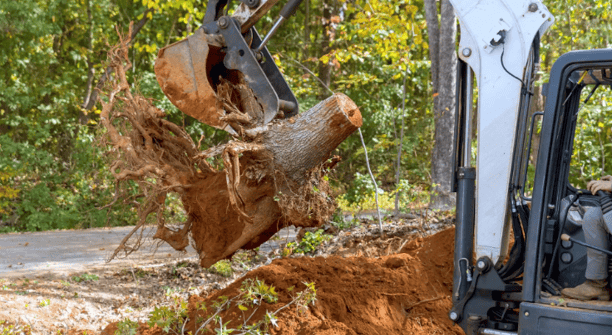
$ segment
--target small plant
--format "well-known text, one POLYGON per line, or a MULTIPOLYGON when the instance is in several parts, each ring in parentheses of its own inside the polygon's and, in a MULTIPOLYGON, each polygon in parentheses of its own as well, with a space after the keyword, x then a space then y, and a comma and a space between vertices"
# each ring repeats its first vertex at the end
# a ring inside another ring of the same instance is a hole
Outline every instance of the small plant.
POLYGON ((156 306, 153 311, 149 315, 149 319, 148 323, 149 327, 153 327, 156 325, 162 329, 166 333, 171 331, 178 334, 184 325, 188 321, 187 314, 187 302, 179 297, 174 297, 174 303, 170 306, 156 306))
POLYGON ((21 326, 21 325, 10 324, 9 322, 4 320, 0 320, 0 335, 15 335, 20 334, 28 335, 32 334, 31 327, 28 325, 21 326))
POLYGON ((305 254, 314 252, 319 245, 331 238, 331 235, 325 234, 323 230, 319 228, 315 233, 307 232, 299 243, 293 242, 288 243, 286 248, 290 250, 293 253, 300 253, 305 254))
POLYGON ((39 307, 45 307, 50 305, 50 299, 46 299, 42 300, 39 304, 39 307))
POLYGON ((361 225, 360 220, 355 217, 354 217, 350 220, 345 220, 342 210, 337 210, 334 214, 331 221, 330 222, 333 226, 339 230, 352 229, 350 228, 356 227, 361 225))
POLYGON ((135 335, 137 332, 138 327, 138 323, 135 322, 126 317, 124 320, 117 323, 117 329, 114 334, 117 335, 135 335))
POLYGON ((71 284, 67 281, 61 280, 61 284, 64 286, 70 286, 71 284))
POLYGON ((208 270, 209 272, 218 274, 224 277, 230 277, 233 273, 233 269, 232 269, 230 261, 226 260, 221 260, 211 266, 208 270))
POLYGON ((251 305, 260 305, 263 300, 267 303, 273 303, 277 302, 278 298, 278 294, 276 292, 274 287, 268 285, 262 280, 249 278, 243 282, 240 290, 242 294, 241 302, 251 305))
POLYGON ((99 277, 97 275, 93 274, 88 274, 86 273, 79 276, 74 276, 73 275, 72 280, 78 283, 79 282, 91 281, 95 281, 99 280, 99 277))
MULTIPOLYGON (((214 334, 219 335, 226 335, 230 334, 241 335, 258 335, 269 334, 269 330, 270 326, 277 327, 277 319, 276 315, 282 310, 294 304, 298 306, 298 311, 302 312, 307 308, 308 304, 314 304, 316 300, 316 291, 314 283, 303 283, 307 288, 301 292, 293 293, 294 287, 288 288, 289 294, 293 297, 292 301, 273 312, 266 310, 262 320, 249 324, 250 320, 262 306, 262 302, 273 304, 278 302, 278 295, 274 287, 257 278, 250 278, 243 281, 240 290, 240 294, 230 299, 225 296, 221 296, 211 304, 211 309, 215 312, 205 318, 198 316, 196 322, 200 327, 196 330, 195 335, 209 331, 206 327, 210 324, 215 325, 214 334), (242 324, 233 329, 228 327, 232 320, 223 320, 220 313, 228 308, 237 299, 239 300, 234 303, 242 313, 242 324)), ((196 303, 196 308, 206 316, 208 310, 203 303, 196 303)))

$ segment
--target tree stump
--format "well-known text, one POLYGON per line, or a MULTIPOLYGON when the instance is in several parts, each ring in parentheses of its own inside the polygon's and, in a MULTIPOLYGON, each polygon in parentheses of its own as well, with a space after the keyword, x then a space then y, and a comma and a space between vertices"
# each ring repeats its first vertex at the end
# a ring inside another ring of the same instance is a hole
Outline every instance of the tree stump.
POLYGON ((140 241, 128 244, 134 233, 143 228, 149 214, 155 214, 158 228, 154 237, 165 241, 178 250, 184 249, 190 241, 199 254, 201 266, 207 267, 224 258, 229 257, 240 248, 249 249, 261 245, 280 229, 287 226, 307 227, 320 226, 332 216, 335 207, 325 175, 336 161, 329 162, 331 152, 363 123, 358 106, 344 94, 335 94, 304 113, 288 119, 275 120, 266 125, 259 124, 261 110, 248 108, 259 106, 248 86, 223 83, 217 87, 217 95, 228 114, 222 117, 236 132, 233 140, 225 144, 200 152, 190 136, 179 126, 164 119, 164 113, 152 105, 149 99, 131 94, 125 74, 130 65, 128 55, 128 40, 122 40, 120 45, 108 52, 114 73, 106 97, 100 100, 102 104, 101 122, 108 131, 108 143, 114 147, 109 153, 115 158, 110 170, 118 182, 118 196, 122 193, 121 188, 130 186, 125 181, 132 180, 138 183, 141 194, 129 200, 139 199, 139 223, 123 240, 111 258, 123 251, 127 255, 138 248, 140 241), (189 218, 184 223, 168 223, 163 214, 168 193, 177 193, 189 218), (222 154, 224 169, 214 169, 205 159, 222 154))

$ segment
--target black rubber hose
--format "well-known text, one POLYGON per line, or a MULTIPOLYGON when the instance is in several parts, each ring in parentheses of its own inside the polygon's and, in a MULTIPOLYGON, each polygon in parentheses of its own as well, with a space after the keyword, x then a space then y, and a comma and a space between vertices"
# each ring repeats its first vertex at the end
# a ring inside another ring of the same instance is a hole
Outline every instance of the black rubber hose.
POLYGON ((502 268, 498 273, 504 281, 510 280, 511 275, 519 269, 523 263, 524 257, 524 252, 525 242, 521 225, 516 207, 513 206, 512 219, 512 226, 514 234, 514 244, 510 252, 509 260, 502 268))
POLYGON ((555 242, 555 246, 552 254, 551 259, 546 278, 551 278, 555 258, 559 248, 560 244, 561 236, 563 232, 569 211, 570 208, 575 204, 582 194, 580 192, 576 194, 576 198, 573 200, 571 202, 559 215, 560 224, 559 227, 559 232, 555 242))

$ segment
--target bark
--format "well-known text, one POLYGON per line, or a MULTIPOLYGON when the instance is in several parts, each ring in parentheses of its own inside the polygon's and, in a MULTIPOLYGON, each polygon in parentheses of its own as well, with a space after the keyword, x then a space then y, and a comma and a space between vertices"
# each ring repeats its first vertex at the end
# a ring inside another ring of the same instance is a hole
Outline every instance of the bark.
POLYGON ((446 80, 438 80, 437 104, 434 99, 434 109, 435 131, 434 138, 435 142, 432 157, 432 182, 436 185, 432 203, 432 208, 449 209, 454 205, 454 195, 450 194, 451 184, 451 175, 453 171, 451 157, 453 156, 452 145, 454 130, 456 68, 457 61, 456 50, 456 18, 452 6, 448 0, 442 0, 440 12, 439 64, 438 77, 446 80))
MULTIPOLYGON (((320 56, 328 54, 332 51, 332 45, 335 35, 335 26, 332 22, 332 17, 335 11, 335 0, 328 0, 323 3, 323 18, 322 37, 320 47, 320 56)), ((322 84, 318 98, 321 99, 328 97, 328 87, 331 85, 332 69, 331 57, 329 62, 319 62, 318 69, 318 76, 322 84)))
POLYGON ((426 16, 426 21, 428 33, 429 53, 431 64, 432 85, 433 89, 434 101, 437 101, 436 97, 438 92, 439 54, 440 32, 438 16, 437 2, 434 0, 425 0, 424 4, 426 16))
MULTIPOLYGON (((84 97, 84 101, 82 107, 88 106, 91 98, 92 92, 93 82, 95 74, 94 65, 92 58, 93 56, 93 38, 94 40, 93 31, 94 25, 92 17, 91 6, 91 1, 87 0, 86 3, 87 8, 88 26, 88 49, 87 66, 88 64, 86 91, 84 97)), ((87 114, 81 111, 79 117, 79 122, 84 125, 88 123, 89 118, 87 114)))
MULTIPOLYGON (((408 72, 407 70, 404 76, 403 87, 402 109, 401 118, 401 125, 399 143, 397 153, 397 161, 395 181, 396 183, 396 187, 398 186, 400 181, 401 163, 401 158, 402 148, 404 136, 404 129, 405 123, 404 119, 405 113, 406 93, 406 81, 408 72)), ((397 217, 399 214, 399 198, 400 194, 398 189, 396 192, 394 206, 394 215, 397 217)))
MULTIPOLYGON (((230 256, 240 248, 254 248, 266 241, 281 228, 291 225, 305 227, 318 226, 324 223, 333 212, 334 207, 328 197, 328 186, 321 178, 321 169, 335 148, 362 124, 361 114, 353 101, 343 94, 336 94, 296 117, 278 122, 268 128, 260 143, 229 144, 239 149, 233 154, 243 154, 239 161, 240 171, 228 174, 233 181, 238 174, 240 178, 234 189, 226 187, 226 174, 218 173, 197 183, 193 190, 188 191, 184 204, 193 204, 186 207, 192 222, 192 235, 199 253, 202 266, 208 267, 220 259, 230 256), (232 203, 233 191, 237 196, 237 205, 241 210, 231 210, 235 207, 232 203)), ((226 170, 232 169, 226 163, 226 170)))
POLYGON ((282 167, 288 177, 294 181, 301 183, 306 177, 306 173, 329 158, 332 151, 347 137, 362 125, 361 115, 355 103, 344 94, 335 94, 294 119, 278 123, 272 127, 266 134, 263 141, 263 145, 272 152, 276 166, 282 167))

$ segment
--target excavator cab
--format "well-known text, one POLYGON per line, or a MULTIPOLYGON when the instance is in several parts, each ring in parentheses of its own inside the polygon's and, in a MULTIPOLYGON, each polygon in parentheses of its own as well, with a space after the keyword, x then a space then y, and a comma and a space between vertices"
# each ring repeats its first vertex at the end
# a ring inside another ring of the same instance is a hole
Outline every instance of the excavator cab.
MULTIPOLYGON (((474 215, 474 186, 469 184, 469 172, 461 158, 465 145, 467 109, 465 80, 470 76, 468 65, 461 61, 459 68, 456 138, 456 189, 458 197, 456 237, 454 305, 448 316, 461 326, 467 334, 612 334, 612 301, 582 301, 563 297, 559 292, 564 288, 577 286, 585 281, 587 249, 582 225, 585 212, 591 207, 599 205, 604 213, 612 210, 611 194, 592 195, 580 181, 584 165, 577 149, 585 139, 576 135, 593 126, 583 123, 586 104, 593 103, 602 89, 612 91, 612 49, 575 51, 562 56, 553 64, 549 81, 542 89, 545 100, 544 111, 538 111, 531 106, 532 85, 535 66, 539 40, 535 38, 524 75, 516 124, 508 192, 508 213, 504 232, 508 251, 496 263, 486 256, 475 259, 466 256, 473 255, 474 215), (468 187, 457 187, 468 179, 468 187)), ((594 129, 592 141, 601 141, 603 137, 594 129)), ((601 150, 610 150, 606 142, 600 142, 601 150)), ((612 171, 601 171, 602 175, 612 174, 612 171)), ((606 104, 595 100, 601 106, 606 104)))

